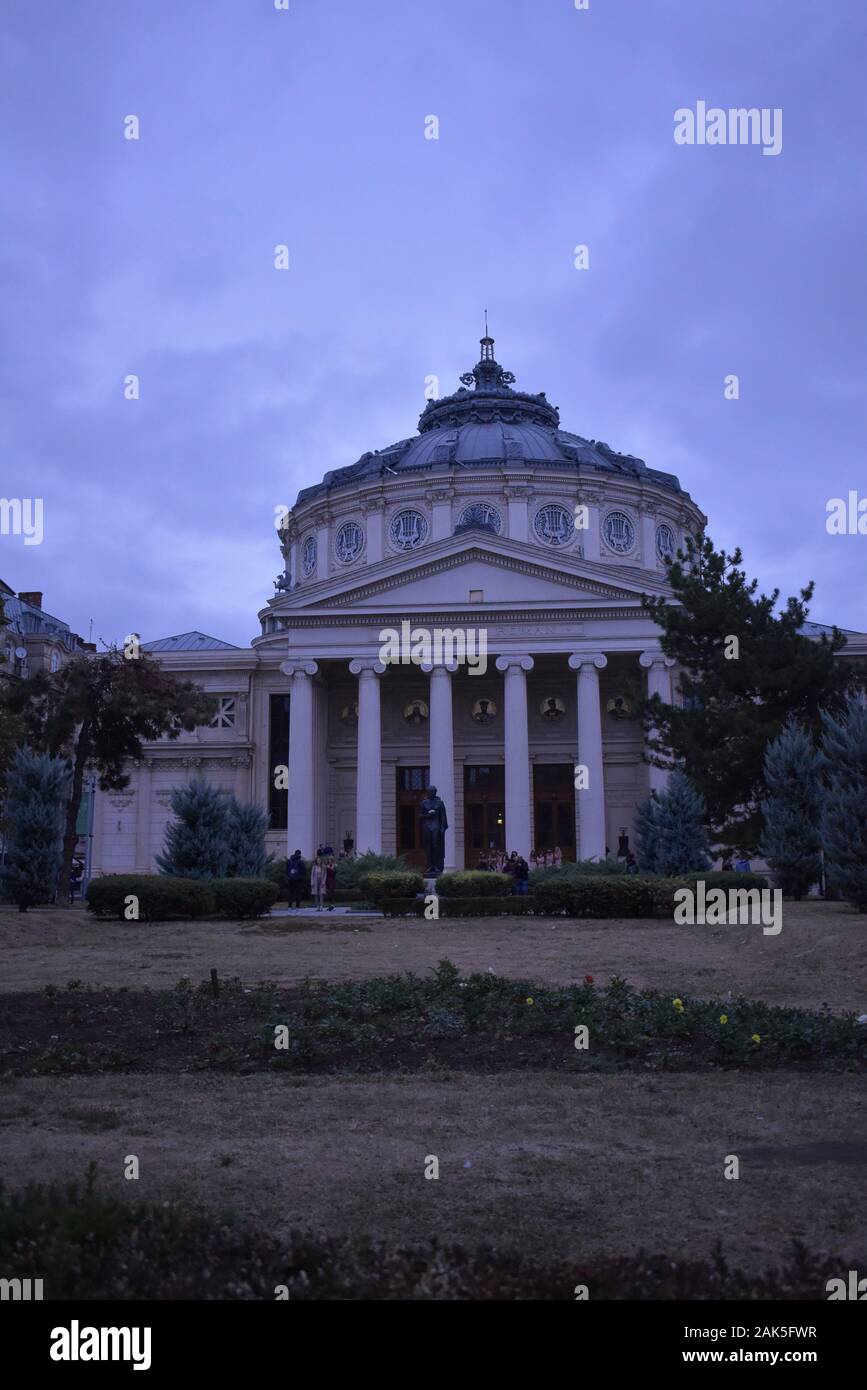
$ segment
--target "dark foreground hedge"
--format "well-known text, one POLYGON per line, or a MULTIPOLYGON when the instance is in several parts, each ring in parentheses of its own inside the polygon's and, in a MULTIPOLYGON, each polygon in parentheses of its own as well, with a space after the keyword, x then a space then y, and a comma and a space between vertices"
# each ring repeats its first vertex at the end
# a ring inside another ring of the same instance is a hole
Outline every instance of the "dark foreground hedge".
POLYGON ((293 1301, 344 1300, 574 1300, 576 1285, 586 1285, 590 1299, 827 1299, 826 1282, 848 1266, 842 1258, 819 1257, 795 1242, 778 1268, 742 1270, 730 1267, 719 1249, 710 1259, 676 1260, 664 1254, 535 1262, 510 1249, 441 1245, 435 1241, 399 1244, 293 1232, 285 1242, 261 1230, 179 1204, 128 1203, 95 1191, 93 1164, 84 1183, 63 1188, 34 1185, 11 1195, 0 1190, 0 1277, 43 1278, 45 1300, 96 1299, 205 1299, 274 1300, 279 1293, 293 1301))
POLYGON ((234 917, 254 917, 266 912, 280 896, 275 883, 267 879, 233 879, 203 880, 165 875, 108 875, 90 881, 86 894, 88 908, 95 916, 144 921, 162 921, 175 918, 192 919, 211 916, 234 917), (128 902, 132 898, 137 899, 137 906, 128 902))
POLYGON ((618 918, 671 918, 675 909, 674 894, 680 888, 688 887, 694 890, 698 881, 703 880, 709 893, 712 888, 767 888, 767 880, 758 874, 732 873, 708 873, 669 878, 647 875, 565 875, 561 878, 549 878, 534 890, 532 898, 540 915, 565 915, 573 917, 618 918))
MULTIPOLYGON (((501 897, 438 897, 438 918, 472 917, 505 915, 514 916, 531 914, 534 909, 531 896, 514 896, 501 897)), ((374 905, 388 917, 414 916, 425 919, 427 910, 427 896, 415 897, 395 897, 378 899, 374 905)))

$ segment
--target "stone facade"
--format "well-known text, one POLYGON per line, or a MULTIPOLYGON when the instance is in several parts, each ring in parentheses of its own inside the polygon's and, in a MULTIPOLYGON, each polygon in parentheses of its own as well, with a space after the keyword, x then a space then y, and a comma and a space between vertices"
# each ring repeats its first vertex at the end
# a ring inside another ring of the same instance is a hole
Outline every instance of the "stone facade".
POLYGON ((271 809, 271 850, 312 852, 324 840, 339 850, 347 834, 358 850, 401 851, 420 862, 417 808, 428 776, 437 786, 449 812, 445 867, 471 866, 491 844, 523 852, 560 845, 565 857, 600 857, 631 835, 635 805, 664 777, 643 760, 641 731, 624 714, 640 688, 670 698, 673 674, 660 649, 658 630, 641 609, 641 595, 666 593, 665 557, 700 530, 706 518, 673 476, 560 428, 558 412, 544 398, 517 391, 493 358, 493 341, 485 337, 480 361, 456 394, 428 404, 415 436, 364 458, 304 490, 278 532, 285 568, 259 617, 261 632, 245 650, 193 633, 147 645, 168 667, 222 698, 215 726, 149 747, 126 792, 97 798, 93 872, 151 870, 162 844, 171 789, 197 773, 271 809), (288 766, 288 793, 273 787, 279 766, 288 766))

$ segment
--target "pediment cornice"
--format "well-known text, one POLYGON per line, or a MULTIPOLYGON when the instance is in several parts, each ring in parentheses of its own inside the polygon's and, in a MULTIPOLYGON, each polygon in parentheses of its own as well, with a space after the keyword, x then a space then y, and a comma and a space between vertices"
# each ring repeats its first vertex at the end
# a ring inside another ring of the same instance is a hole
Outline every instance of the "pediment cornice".
POLYGON ((350 578, 345 574, 338 574, 285 596, 266 610, 271 617, 296 617, 322 609, 349 608, 375 600, 390 592, 398 593, 403 584, 435 577, 474 562, 558 584, 566 600, 570 589, 597 601, 637 603, 643 593, 664 594, 667 588, 661 578, 643 570, 636 570, 634 579, 619 565, 612 575, 612 567, 602 562, 587 561, 568 552, 558 552, 549 559, 535 551, 528 555, 528 546, 499 536, 481 544, 477 537, 452 537, 426 549, 425 555, 410 559, 406 556, 391 557, 350 578))

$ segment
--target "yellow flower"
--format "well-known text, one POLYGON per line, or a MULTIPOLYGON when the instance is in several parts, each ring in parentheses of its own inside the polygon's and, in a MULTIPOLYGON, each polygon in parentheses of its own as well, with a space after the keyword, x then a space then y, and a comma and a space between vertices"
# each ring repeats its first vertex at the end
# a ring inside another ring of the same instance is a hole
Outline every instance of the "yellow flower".
POLYGON ((526 1001, 527 1005, 533 1005, 535 1000, 531 997, 527 997, 526 1001))
POLYGON ((682 1000, 679 998, 675 998, 673 1001, 673 1007, 678 1013, 682 1013, 684 1010, 684 1006, 682 1000))
POLYGON ((752 1034, 752 1041, 758 1045, 761 1041, 760 1035, 756 1034, 752 1034))
POLYGON ((720 1024, 726 1024, 728 1021, 728 1017, 726 1014, 722 1014, 719 1019, 720 1024))

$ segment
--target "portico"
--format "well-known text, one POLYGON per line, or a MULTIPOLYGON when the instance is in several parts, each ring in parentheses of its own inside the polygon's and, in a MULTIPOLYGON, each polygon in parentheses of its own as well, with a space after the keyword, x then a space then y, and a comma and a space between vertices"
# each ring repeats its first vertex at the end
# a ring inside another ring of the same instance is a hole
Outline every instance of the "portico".
POLYGON ((671 664, 657 647, 613 651, 610 657, 596 647, 553 650, 550 640, 540 650, 500 651, 478 677, 454 661, 401 664, 381 662, 373 650, 343 662, 322 651, 280 665, 289 687, 287 847, 310 855, 322 839, 339 844, 348 828, 359 852, 420 854, 412 830, 412 810, 431 781, 447 807, 446 868, 466 867, 479 849, 501 846, 528 856, 532 849, 553 848, 553 821, 543 800, 568 777, 574 790, 571 828, 559 812, 564 857, 601 858, 631 831, 631 806, 621 804, 624 764, 638 775, 628 779, 632 805, 665 777, 641 760, 639 727, 617 712, 622 690, 665 694, 671 664), (316 815, 316 789, 335 779, 334 756, 317 765, 314 712, 318 692, 336 723, 326 729, 325 748, 347 745, 340 775, 351 772, 350 824, 338 824, 326 801, 325 815, 316 815), (483 803, 493 796, 497 829, 486 816, 473 833, 464 807, 468 771, 483 803), (611 798, 606 798, 606 761, 615 784, 611 798))

